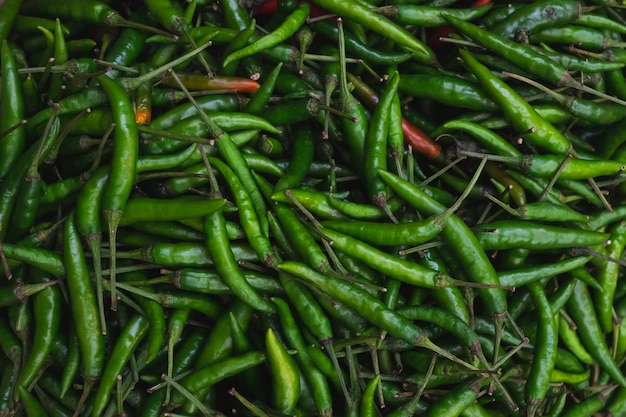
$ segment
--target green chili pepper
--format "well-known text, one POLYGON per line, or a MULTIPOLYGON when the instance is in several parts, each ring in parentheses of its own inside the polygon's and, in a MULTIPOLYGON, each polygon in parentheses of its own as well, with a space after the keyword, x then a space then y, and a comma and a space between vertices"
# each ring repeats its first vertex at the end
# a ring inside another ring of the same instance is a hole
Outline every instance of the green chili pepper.
POLYGON ((604 404, 603 399, 597 396, 592 396, 574 405, 562 414, 563 417, 577 417, 583 415, 592 415, 597 412, 601 410, 604 404))
MULTIPOLYGON (((606 333, 612 332, 614 325, 614 317, 613 308, 615 291, 618 285, 619 265, 611 260, 606 260, 598 265, 597 279, 601 290, 594 293, 594 299, 596 306, 596 313, 602 329, 606 333)), ((626 223, 622 221, 611 226, 608 244, 606 247, 606 256, 613 259, 620 259, 624 250, 626 243, 626 223)))
POLYGON ((426 45, 417 39, 409 32, 403 28, 365 6, 353 0, 348 1, 326 0, 315 0, 314 3, 333 13, 343 18, 352 20, 376 32, 390 37, 400 45, 406 48, 415 54, 413 58, 420 62, 432 64, 436 61, 433 51, 426 45))
POLYGON ((285 40, 295 33, 305 21, 309 14, 310 9, 308 4, 303 3, 287 17, 278 28, 249 45, 239 50, 232 53, 224 59, 223 65, 227 66, 231 61, 252 55, 262 50, 276 45, 285 40))
POLYGON ((378 178, 377 169, 387 169, 387 139, 389 127, 389 113, 395 96, 396 96, 400 78, 397 72, 390 79, 372 116, 364 143, 365 149, 363 157, 364 169, 363 175, 368 191, 371 200, 385 211, 388 211, 387 201, 388 197, 387 185, 378 178))
POLYGON ((201 216, 203 216, 220 209, 225 205, 226 200, 222 199, 215 199, 209 200, 201 198, 196 198, 192 196, 183 196, 176 198, 167 200, 146 198, 133 198, 128 201, 124 214, 120 220, 120 226, 124 226, 139 222, 156 221, 179 220, 201 216))
MULTIPOLYGON (((0 91, 2 92, 0 111, 0 132, 3 132, 9 128, 21 122, 24 117, 24 103, 22 93, 22 85, 19 79, 17 70, 18 68, 8 44, 5 39, 1 45, 1 78, 2 82, 0 91)), ((26 143, 25 130, 24 126, 20 126, 5 135, 0 142, 0 178, 4 178, 15 164, 23 151, 26 143)), ((14 2, 8 2, 3 8, 7 7, 10 14, 14 2)), ((10 18, 9 14, 6 19, 10 18)))
POLYGON ((483 6, 471 8, 447 9, 443 10, 439 7, 411 4, 396 4, 373 9, 378 13, 404 25, 410 25, 429 28, 447 25, 447 21, 442 17, 442 13, 464 20, 472 20, 479 19, 491 9, 492 5, 488 4, 483 6))
POLYGON ((581 2, 568 0, 555 1, 549 1, 544 0, 534 2, 518 9, 489 29, 489 31, 510 39, 522 39, 527 38, 529 33, 539 32, 544 28, 562 26, 578 19, 583 11, 583 5, 581 2))
POLYGON ((286 349, 279 340, 271 328, 268 328, 265 335, 265 347, 268 363, 271 370, 273 385, 273 405, 279 412, 287 414, 293 412, 300 397, 300 378, 298 366, 295 361, 289 354, 286 349))
POLYGON ((603 333, 599 324, 591 298, 586 285, 582 281, 577 281, 572 297, 567 302, 568 311, 576 324, 582 341, 598 364, 621 386, 626 386, 626 379, 611 355, 602 335, 603 333))
POLYGON ((8 36, 10 31, 12 30, 20 10, 22 4, 22 0, 11 0, 3 2, 0 6, 0 11, 2 15, 2 19, 0 21, 0 45, 4 43, 8 36))
POLYGON ((570 150, 571 144, 554 126, 538 115, 531 105, 517 95, 515 91, 503 81, 494 76, 486 67, 481 64, 468 52, 462 49, 459 52, 464 62, 476 76, 489 95, 500 105, 503 112, 516 131, 523 136, 524 140, 557 154, 564 154, 570 150))
MULTIPOLYGON (((49 353, 54 339, 59 330, 62 311, 61 289, 55 285, 51 285, 38 292, 33 298, 33 308, 36 320, 31 349, 31 351, 22 367, 17 383, 17 387, 28 388, 40 371, 49 353)), ((36 280, 42 283, 51 282, 52 280, 39 270, 32 271, 32 276, 36 276, 36 280)))
POLYGON ((529 73, 534 75, 555 85, 574 86, 572 87, 581 88, 580 83, 574 79, 564 67, 547 57, 529 48, 522 47, 516 42, 503 37, 480 28, 474 24, 449 16, 444 16, 452 25, 475 41, 511 62, 529 73))
POLYGON ((529 416, 534 416, 542 406, 547 393, 551 374, 555 368, 558 338, 558 322, 555 320, 552 309, 542 287, 537 283, 532 283, 528 286, 537 314, 537 319, 543 324, 537 327, 536 340, 534 344, 535 351, 533 357, 530 373, 525 385, 525 395, 529 416))
POLYGON ((596 50, 602 50, 608 48, 619 48, 624 46, 623 42, 618 41, 606 36, 604 31, 589 27, 571 24, 560 26, 558 32, 552 27, 548 27, 529 36, 529 41, 533 43, 542 42, 550 44, 575 44, 584 48, 588 48, 596 50))
MULTIPOLYGON (((487 256, 484 249, 478 239, 465 222, 452 213, 446 221, 441 236, 448 247, 459 257, 463 269, 471 280, 481 283, 485 283, 499 287, 500 283, 493 265, 487 256)), ((446 208, 426 194, 409 183, 390 173, 383 171, 379 171, 379 175, 394 191, 408 203, 427 215, 436 215, 445 212, 446 208)), ((496 321, 497 327, 501 328, 507 309, 507 303, 504 291, 500 288, 483 288, 478 290, 489 312, 496 321)))
POLYGON ((68 334, 68 347, 67 354, 65 359, 63 371, 60 377, 59 392, 59 397, 62 398, 66 395, 74 382, 80 371, 80 366, 81 354, 79 344, 78 342, 77 329, 73 322, 70 319, 69 326, 70 326, 68 334))
MULTIPOLYGON (((370 46, 361 42, 354 34, 348 32, 344 34, 344 38, 346 51, 370 64, 388 65, 397 64, 408 61, 414 55, 410 52, 403 52, 383 51, 374 49, 370 46)), ((313 23, 312 26, 317 34, 329 40, 336 42, 339 38, 339 32, 337 25, 327 20, 320 20, 313 23)))
POLYGON ((413 97, 431 99, 451 106, 474 110, 495 111, 501 108, 494 97, 490 97, 490 95, 476 83, 458 77, 442 75, 420 74, 408 74, 401 77, 399 88, 400 91, 413 97))
POLYGON ((116 266, 115 247, 117 228, 125 210, 128 198, 132 189, 135 176, 139 145, 138 131, 134 115, 134 109, 128 97, 122 88, 108 77, 103 75, 96 78, 108 96, 112 111, 115 124, 114 137, 114 147, 110 173, 102 199, 102 208, 108 227, 110 247, 112 252, 111 259, 111 308, 115 311, 117 304, 115 286, 115 272, 116 266))
POLYGON ((84 381, 84 388, 83 401, 86 400, 86 396, 94 385, 97 378, 101 377, 105 361, 105 339, 100 330, 100 322, 96 297, 90 282, 89 274, 85 260, 79 234, 75 224, 75 216, 72 212, 65 221, 64 236, 64 264, 66 271, 66 279, 70 296, 71 310, 75 318, 75 322, 81 355, 81 371, 84 381))
POLYGON ((46 415, 46 411, 37 398, 32 394, 28 390, 22 386, 18 386, 18 394, 19 392, 21 402, 25 410, 28 417, 33 417, 37 416, 46 415))
POLYGON ((514 220, 501 220, 485 224, 478 225, 476 235, 485 250, 506 249, 521 247, 529 249, 551 249, 573 247, 584 247, 602 244, 608 241, 609 234, 589 230, 547 225, 528 221, 514 220))
POLYGON ((323 232, 330 240, 332 245, 338 249, 349 253, 356 258, 367 264, 371 267, 398 280, 409 283, 413 285, 428 288, 437 288, 458 285, 462 283, 447 275, 427 268, 419 264, 404 260, 382 251, 368 244, 359 241, 359 240, 332 230, 324 229, 323 232))
POLYGON ((361 403, 360 417, 372 417, 376 415, 376 410, 375 397, 378 387, 380 380, 380 375, 375 375, 367 384, 363 392, 361 403))
POLYGON ((211 214, 205 216, 204 225, 204 229, 207 236, 207 246, 215 265, 216 270, 231 289, 241 300, 248 303, 251 307, 263 311, 274 312, 274 307, 271 303, 260 296, 257 292, 245 279, 231 250, 226 232, 223 214, 220 209, 211 214))
MULTIPOLYGON (((57 17, 56 21, 54 35, 54 61, 56 65, 62 65, 68 61, 69 57, 65 39, 59 19, 57 17)), ((51 75, 50 81, 47 94, 50 100, 56 101, 62 96, 62 82, 63 84, 62 74, 56 73, 51 75)))
POLYGON ((307 352, 305 342, 298 329, 296 321, 290 310, 288 303, 281 299, 273 297, 272 301, 276 304, 280 318, 284 335, 288 342, 290 347, 298 351, 295 357, 301 368, 305 378, 308 382, 311 388, 317 408, 320 414, 324 416, 332 415, 332 400, 330 391, 325 376, 316 368, 307 352))
POLYGON ((139 314, 134 314, 127 322, 117 339, 104 369, 102 373, 102 377, 95 395, 92 416, 101 416, 109 400, 115 384, 116 378, 120 373, 134 352, 136 348, 148 331, 148 320, 143 316, 139 314))
POLYGON ((345 303, 349 306, 357 309, 362 316, 372 323, 387 331, 391 336, 399 338, 414 346, 422 346, 434 351, 459 363, 459 359, 438 347, 426 336, 422 330, 411 322, 392 310, 387 309, 382 302, 370 295, 365 291, 350 283, 318 273, 301 263, 294 261, 285 261, 277 266, 283 271, 303 279, 340 301, 345 303))
MULTIPOLYGON (((250 368, 261 364, 267 361, 268 357, 265 352, 257 351, 253 351, 239 355, 226 357, 206 366, 196 369, 192 372, 184 377, 180 382, 182 386, 192 393, 196 392, 203 388, 209 387, 231 376, 233 376, 250 368)), ((179 403, 181 399, 181 395, 174 391, 172 398, 174 403, 179 403)))
MULTIPOLYGON (((527 284, 534 282, 541 279, 550 278, 583 266, 590 261, 591 257, 574 257, 544 265, 535 265, 531 267, 524 267, 498 272, 498 277, 503 285, 518 287, 522 287, 527 284)), ((599 288, 597 281, 593 286, 599 288)))

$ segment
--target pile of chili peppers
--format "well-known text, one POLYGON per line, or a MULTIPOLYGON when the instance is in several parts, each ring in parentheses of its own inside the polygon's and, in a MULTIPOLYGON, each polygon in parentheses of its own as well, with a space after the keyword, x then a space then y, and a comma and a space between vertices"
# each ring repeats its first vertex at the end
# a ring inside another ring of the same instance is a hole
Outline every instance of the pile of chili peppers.
POLYGON ((188 1, 0 0, 0 416, 413 416, 449 417, 550 416, 626 416, 626 297, 624 249, 626 245, 626 42, 626 10, 620 0, 542 0, 522 2, 432 0, 188 1))

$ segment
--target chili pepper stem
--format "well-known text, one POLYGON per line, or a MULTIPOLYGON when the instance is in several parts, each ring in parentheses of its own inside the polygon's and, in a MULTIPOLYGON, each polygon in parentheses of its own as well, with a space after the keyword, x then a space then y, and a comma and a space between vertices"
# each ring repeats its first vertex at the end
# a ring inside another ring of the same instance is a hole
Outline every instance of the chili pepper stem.
MULTIPOLYGON (((462 161, 466 159, 466 155, 461 154, 461 152, 457 152, 460 156, 456 159, 452 161, 432 175, 425 179, 418 185, 420 188, 424 187, 446 172, 451 169, 455 166, 462 161)), ((477 153, 474 155, 482 155, 477 153)))
MULTIPOLYGON (((172 24, 170 28, 176 35, 182 35, 193 48, 198 48, 194 38, 191 35, 189 31, 189 27, 187 23, 183 17, 177 16, 172 24)), ((199 54, 199 59, 201 64, 204 68, 209 76, 212 77, 213 73, 205 58, 202 54, 199 54)))
POLYGON ((607 211, 612 213, 615 211, 614 210, 611 204, 608 200, 605 195, 606 194, 602 192, 594 178, 588 178, 587 181, 590 185, 593 190, 601 201, 603 205, 607 210, 607 211))
MULTIPOLYGON (((331 99, 332 93, 335 89, 337 87, 338 81, 335 77, 327 74, 325 77, 325 105, 330 107, 331 103, 331 99)), ((322 132, 322 139, 328 139, 329 135, 328 136, 329 119, 330 115, 327 110, 324 115, 324 128, 322 132)))
POLYGON ((436 220, 442 230, 445 225, 446 221, 460 206, 463 202, 469 195, 479 178, 487 162, 487 158, 484 154, 481 161, 467 187, 451 207, 441 214, 436 216, 437 218, 436 220))
POLYGON ((97 147, 96 155, 92 164, 88 171, 84 172, 85 180, 87 179, 97 171, 100 165, 105 146, 114 130, 116 126, 116 123, 111 123, 98 144, 98 149, 97 147))
POLYGON ((303 73, 304 63, 305 56, 306 52, 313 42, 314 34, 308 26, 302 26, 295 35, 296 40, 298 41, 300 54, 299 54, 296 65, 298 71, 301 75, 303 73))
POLYGON ((427 336, 423 334, 420 340, 415 341, 415 346, 423 347, 432 351, 437 354, 471 370, 479 371, 480 369, 473 365, 459 358, 453 354, 440 347, 431 341, 427 336))
POLYGON ((137 22, 125 19, 120 15, 116 12, 115 12, 106 17, 105 22, 108 26, 115 27, 125 27, 138 29, 173 38, 176 36, 171 33, 158 28, 137 22))
POLYGON ((482 195, 497 205, 504 210, 509 214, 516 217, 521 217, 522 215, 519 210, 514 209, 510 206, 504 202, 487 192, 486 192, 482 195))
POLYGON ((587 93, 594 95, 607 100, 621 105, 626 106, 626 101, 599 91, 577 81, 574 81, 570 86, 580 90, 587 93))
POLYGON ((197 148, 202 158, 204 164, 207 170, 207 175, 209 179, 209 186, 210 190, 209 195, 210 198, 224 198, 220 190, 218 182, 215 175, 214 171, 211 166, 210 162, 203 147, 199 144, 196 144, 197 148))
POLYGON ((184 62, 202 51, 213 43, 209 41, 184 54, 162 66, 137 77, 131 78, 126 77, 124 78, 120 78, 120 83, 126 91, 132 91, 139 87, 143 83, 147 82, 152 79, 157 78, 167 71, 184 62))
POLYGON ((385 194, 381 195, 376 195, 373 200, 374 204, 378 206, 387 216, 393 223, 399 223, 399 221, 398 220, 390 209, 388 203, 387 204, 388 196, 385 194))
POLYGON ((106 317, 104 305, 104 295, 102 283, 103 283, 100 247, 102 239, 101 233, 91 233, 83 237, 91 252, 96 284, 96 294, 100 318, 101 328, 102 335, 107 335, 106 317))
POLYGON ((414 410, 422 395, 433 373, 436 362, 438 357, 438 353, 433 353, 429 366, 425 374, 422 382, 419 386, 417 391, 415 394, 407 404, 402 406, 403 410, 404 409, 411 414, 413 412, 408 410, 414 410))
POLYGON ((21 120, 21 121, 17 123, 5 130, 1 132, 0 133, 0 140, 4 137, 27 123, 27 120, 21 120))
POLYGON ((4 272, 4 274, 7 279, 7 280, 11 280, 13 276, 4 251, 4 248, 1 241, 0 242, 0 261, 2 265, 4 272))
POLYGON ((229 389, 228 393, 236 398, 236 399, 256 416, 261 417, 268 417, 270 416, 242 395, 233 387, 229 389))
POLYGON ((119 224, 124 212, 120 210, 105 210, 104 215, 108 226, 109 240, 110 268, 109 281, 110 279, 111 310, 117 311, 116 277, 116 241, 117 231, 119 224))
POLYGON ((130 67, 117 64, 112 62, 108 62, 101 59, 95 59, 94 62, 99 65, 107 68, 107 70, 111 70, 113 69, 134 75, 139 75, 140 72, 135 68, 130 67))
POLYGON ((206 416, 218 416, 222 415, 222 414, 210 409, 204 405, 204 403, 196 397, 184 387, 166 374, 162 374, 162 379, 166 381, 170 385, 185 397, 189 401, 190 401, 206 416))
POLYGON ((573 156, 569 151, 565 156, 563 160, 556 171, 548 184, 543 192, 540 196, 540 201, 544 200, 547 196, 547 195, 554 186, 560 175, 564 169, 566 164, 573 156))
MULTIPOLYGON (((58 136, 55 141, 52 147, 49 151, 44 160, 45 164, 54 164, 58 155, 59 149, 65 139, 71 130, 82 117, 91 112, 91 108, 86 108, 74 116, 67 124, 63 130, 58 136)), ((55 103, 57 107, 59 105, 55 103)))
POLYGON ((90 391, 91 392, 97 381, 97 378, 85 376, 83 376, 83 389, 74 413, 72 417, 78 417, 81 413, 89 396, 90 391))
MULTIPOLYGON (((170 381, 174 377, 173 373, 174 351, 174 347, 176 340, 175 341, 171 334, 168 341, 167 364, 167 375, 170 381)), ((171 399, 171 391, 172 385, 167 381, 165 398, 163 402, 166 406, 170 403, 171 399)))
POLYGON ((493 319, 495 331, 494 351, 494 355, 493 362, 497 362, 498 358, 499 349, 501 344, 502 336, 506 315, 504 312, 499 314, 494 314, 493 319))
POLYGON ((314 99, 309 102, 312 114, 317 114, 321 109, 329 113, 334 114, 352 121, 357 122, 358 120, 346 113, 342 111, 327 105, 320 103, 314 99))
POLYGON ((45 283, 31 284, 26 285, 24 284, 18 284, 18 285, 15 291, 15 294, 18 299, 23 302, 29 297, 39 292, 44 289, 56 284, 58 281, 54 279, 53 281, 43 282, 45 283))
POLYGON ((50 58, 46 63, 41 77, 37 86, 37 95, 40 96, 44 93, 43 91, 44 85, 46 85, 50 77, 51 71, 52 66, 54 62, 54 58, 50 58))
POLYGON ((334 347, 333 342, 333 338, 328 338, 320 341, 331 361, 336 371, 346 403, 349 409, 352 409, 354 406, 350 395, 339 363, 337 357, 334 347))

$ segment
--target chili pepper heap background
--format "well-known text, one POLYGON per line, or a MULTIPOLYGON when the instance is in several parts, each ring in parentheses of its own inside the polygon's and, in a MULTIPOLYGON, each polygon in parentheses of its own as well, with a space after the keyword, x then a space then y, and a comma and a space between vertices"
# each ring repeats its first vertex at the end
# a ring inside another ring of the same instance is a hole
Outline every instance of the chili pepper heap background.
POLYGON ((626 243, 626 81, 624 77, 626 13, 620 0, 507 2, 338 0, 293 1, 96 1, 0 0, 0 356, 0 416, 434 416, 626 416, 626 291, 623 254, 626 243))

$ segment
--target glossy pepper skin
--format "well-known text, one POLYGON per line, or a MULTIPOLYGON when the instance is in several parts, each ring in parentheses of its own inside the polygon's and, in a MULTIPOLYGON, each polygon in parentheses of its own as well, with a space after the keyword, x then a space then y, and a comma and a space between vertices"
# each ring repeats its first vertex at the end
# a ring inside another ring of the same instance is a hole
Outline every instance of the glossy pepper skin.
POLYGON ((552 153, 559 154, 564 154, 570 150, 571 146, 570 142, 561 134, 559 130, 536 113, 532 106, 518 95, 508 84, 494 76, 486 67, 478 62, 468 51, 461 49, 459 53, 464 62, 470 69, 490 96, 500 105, 505 116, 517 132, 523 135, 523 139, 552 153))

